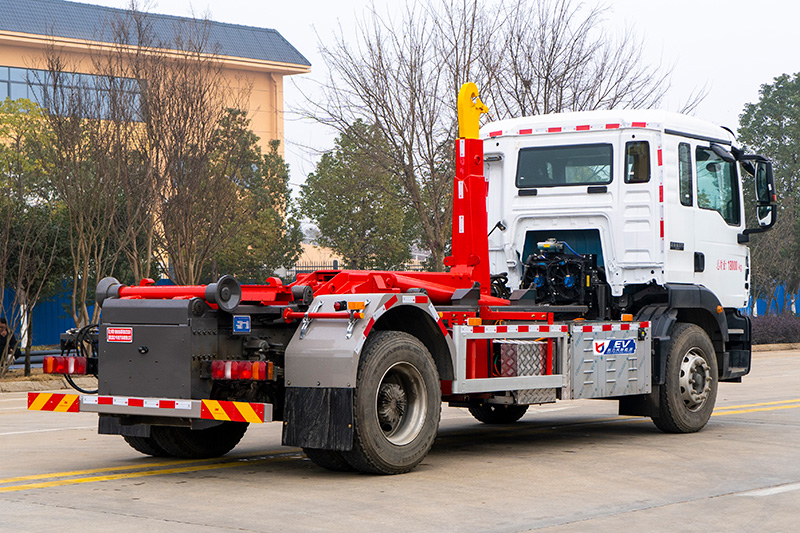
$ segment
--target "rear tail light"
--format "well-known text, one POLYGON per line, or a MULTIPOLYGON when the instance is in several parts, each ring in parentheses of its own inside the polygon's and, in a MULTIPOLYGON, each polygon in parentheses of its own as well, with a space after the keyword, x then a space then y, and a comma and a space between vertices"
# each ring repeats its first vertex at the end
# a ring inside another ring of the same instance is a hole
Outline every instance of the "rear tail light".
POLYGON ((272 362, 256 361, 213 361, 211 365, 211 377, 215 380, 256 380, 261 381, 274 379, 274 367, 272 362))
POLYGON ((83 375, 87 373, 87 358, 83 357, 67 356, 46 356, 43 361, 43 372, 49 374, 58 374, 83 375))

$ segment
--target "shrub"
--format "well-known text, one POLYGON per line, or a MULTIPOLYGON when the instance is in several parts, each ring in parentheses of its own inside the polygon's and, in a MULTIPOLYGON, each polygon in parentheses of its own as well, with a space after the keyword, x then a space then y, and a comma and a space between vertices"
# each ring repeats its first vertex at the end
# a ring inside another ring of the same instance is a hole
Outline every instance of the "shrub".
POLYGON ((787 313, 779 316, 769 316, 751 317, 752 323, 752 344, 800 343, 800 318, 796 315, 787 313))

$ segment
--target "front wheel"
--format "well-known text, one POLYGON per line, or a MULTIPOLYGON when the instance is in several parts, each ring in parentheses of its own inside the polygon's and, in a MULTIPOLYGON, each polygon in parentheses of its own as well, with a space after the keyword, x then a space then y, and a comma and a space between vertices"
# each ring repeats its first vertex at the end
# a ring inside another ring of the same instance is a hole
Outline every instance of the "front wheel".
POLYGON ((439 424, 441 409, 441 393, 438 373, 429 352, 420 341, 408 333, 393 331, 378 331, 370 337, 359 364, 357 383, 354 398, 354 445, 352 450, 342 454, 347 462, 361 472, 384 474, 396 474, 409 471, 422 461, 432 446, 439 424))
POLYGON ((654 424, 665 433, 687 433, 699 431, 706 425, 714 408, 718 384, 718 367, 714 347, 704 330, 694 324, 680 323, 673 328, 671 346, 667 356, 665 382, 659 389, 659 415, 653 418, 654 424))

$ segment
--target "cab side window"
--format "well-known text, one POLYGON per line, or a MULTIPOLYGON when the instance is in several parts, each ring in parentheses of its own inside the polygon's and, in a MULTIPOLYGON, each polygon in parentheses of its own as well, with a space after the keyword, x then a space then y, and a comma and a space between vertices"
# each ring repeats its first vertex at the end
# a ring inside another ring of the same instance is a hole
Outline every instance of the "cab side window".
POLYGON ((647 183, 650 179, 650 158, 649 143, 646 141, 632 141, 626 143, 626 148, 625 152, 626 156, 625 174, 624 183, 647 183))
POLYGON ((680 143, 678 147, 679 165, 679 191, 681 204, 685 206, 693 206, 692 164, 691 166, 691 146, 687 143, 680 143))
POLYGON ((739 195, 735 163, 724 161, 709 148, 697 147, 696 152, 697 199, 698 207, 719 212, 725 221, 730 225, 739 225, 740 219, 739 195))

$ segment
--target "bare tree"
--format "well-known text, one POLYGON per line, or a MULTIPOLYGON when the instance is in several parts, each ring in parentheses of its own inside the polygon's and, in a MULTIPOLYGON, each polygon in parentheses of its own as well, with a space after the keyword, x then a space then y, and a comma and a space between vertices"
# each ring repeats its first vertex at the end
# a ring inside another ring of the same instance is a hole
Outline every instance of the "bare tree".
POLYGON ((588 8, 571 0, 517 0, 513 2, 479 2, 475 0, 411 0, 398 19, 378 13, 373 5, 358 22, 355 40, 340 29, 333 40, 320 39, 320 49, 330 73, 317 95, 308 97, 307 115, 344 133, 359 119, 376 124, 387 140, 388 149, 376 161, 389 161, 389 169, 403 190, 397 201, 405 202, 419 214, 421 243, 431 250, 435 263, 441 265, 448 246, 451 208, 452 142, 456 133, 455 97, 462 82, 477 81, 494 119, 531 114, 617 107, 642 107, 658 104, 668 86, 669 71, 643 64, 640 41, 629 31, 614 39, 606 29, 603 7, 588 8))
POLYGON ((132 9, 108 21, 110 47, 91 51, 91 61, 96 77, 95 86, 103 97, 110 134, 110 158, 120 194, 120 209, 125 222, 118 228, 126 234, 119 240, 134 280, 152 277, 153 263, 155 184, 153 177, 139 148, 145 133, 140 121, 141 103, 135 68, 140 60, 151 34, 151 28, 146 18, 131 4, 132 9), (130 45, 137 42, 137 48, 130 45))
MULTIPOLYGON (((373 9, 359 22, 357 42, 353 45, 341 29, 330 46, 321 45, 321 51, 329 68, 330 76, 323 88, 324 98, 320 103, 310 99, 310 115, 344 133, 360 118, 376 126, 385 139, 386 153, 375 161, 387 165, 401 185, 404 198, 397 199, 406 202, 419 214, 421 239, 433 254, 437 264, 442 264, 449 237, 450 193, 452 168, 451 141, 453 133, 453 116, 448 101, 452 95, 452 78, 441 66, 435 19, 431 11, 417 4, 411 3, 400 21, 384 18, 373 9)), ((359 140, 371 148, 380 149, 365 138, 359 140)))
POLYGON ((65 211, 69 226, 70 251, 73 265, 71 311, 76 326, 83 326, 98 321, 100 308, 95 307, 90 317, 87 301, 99 277, 112 274, 123 249, 125 232, 119 229, 122 222, 117 208, 120 197, 119 181, 114 171, 117 167, 113 158, 115 139, 114 122, 107 120, 106 94, 94 88, 94 80, 74 73, 78 70, 75 66, 69 66, 58 49, 51 45, 44 54, 45 72, 40 82, 44 84, 43 102, 50 134, 49 142, 41 145, 43 159, 51 163, 50 173, 51 185, 65 211))
POLYGON ((500 117, 533 115, 565 111, 575 111, 624 107, 648 107, 659 103, 669 86, 669 71, 644 64, 642 56, 642 42, 629 30, 616 36, 606 28, 604 21, 605 7, 598 5, 593 7, 570 0, 519 0, 506 8, 503 28, 489 52, 491 80, 484 92, 500 117))
POLYGON ((157 41, 148 25, 146 15, 131 10, 126 26, 121 24, 117 31, 118 40, 125 44, 134 43, 135 52, 131 54, 130 46, 121 52, 130 63, 130 77, 136 81, 140 127, 136 141, 136 152, 148 181, 153 198, 146 248, 154 253, 163 270, 175 283, 198 283, 204 266, 243 221, 243 214, 237 206, 243 190, 235 181, 231 170, 233 152, 218 149, 226 144, 214 142, 229 108, 238 108, 250 94, 249 80, 237 80, 232 84, 223 76, 222 67, 209 36, 209 20, 192 20, 177 26, 170 42, 157 41))

